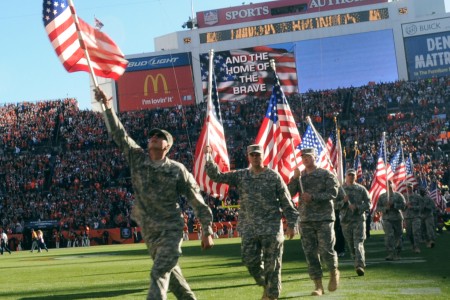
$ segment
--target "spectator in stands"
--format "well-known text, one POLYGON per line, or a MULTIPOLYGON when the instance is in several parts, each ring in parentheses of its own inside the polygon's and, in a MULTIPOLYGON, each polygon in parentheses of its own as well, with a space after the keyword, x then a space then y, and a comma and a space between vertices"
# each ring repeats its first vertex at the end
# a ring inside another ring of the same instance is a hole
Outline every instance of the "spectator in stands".
POLYGON ((147 299, 166 299, 169 286, 171 290, 178 299, 195 299, 194 295, 182 274, 178 262, 181 252, 182 234, 184 222, 178 200, 180 194, 185 195, 190 202, 202 224, 203 232, 201 246, 205 249, 211 248, 214 244, 212 237, 212 213, 201 196, 199 187, 191 173, 182 164, 165 157, 173 144, 173 136, 165 130, 157 129, 149 130, 148 154, 128 135, 112 108, 111 98, 107 99, 104 93, 98 87, 95 91, 96 100, 106 107, 104 114, 105 120, 114 140, 127 159, 130 166, 135 193, 136 201, 133 211, 133 217, 141 227, 150 254, 154 261, 151 272, 150 286, 147 299))
POLYGON ((255 144, 247 147, 248 159, 250 164, 250 168, 221 173, 211 157, 211 147, 206 147, 206 171, 211 180, 236 186, 240 193, 240 216, 238 224, 238 229, 242 237, 241 253, 243 262, 248 269, 249 273, 253 276, 257 284, 263 287, 263 300, 278 299, 281 291, 281 271, 284 236, 282 222, 282 213, 286 217, 288 224, 286 235, 292 240, 297 229, 298 213, 294 206, 287 187, 279 173, 263 165, 263 146, 255 144))

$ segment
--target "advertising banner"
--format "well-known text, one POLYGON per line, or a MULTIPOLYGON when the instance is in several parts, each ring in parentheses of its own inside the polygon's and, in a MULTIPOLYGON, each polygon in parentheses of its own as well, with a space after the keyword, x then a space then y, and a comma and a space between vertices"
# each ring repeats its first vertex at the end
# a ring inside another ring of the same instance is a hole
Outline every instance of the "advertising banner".
POLYGON ((120 112, 128 111, 153 109, 158 108, 171 107, 179 105, 191 105, 195 103, 195 96, 193 78, 191 66, 181 66, 177 67, 146 70, 131 72, 126 72, 117 82, 118 106, 120 112))
POLYGON ((199 12, 196 14, 198 27, 201 28, 233 24, 273 18, 283 17, 293 15, 327 11, 381 3, 385 3, 389 0, 279 0, 254 4, 250 3, 245 5, 199 12))
POLYGON ((450 75, 450 31, 431 34, 415 36, 404 38, 405 51, 409 80, 426 79, 426 78, 446 76, 450 75))

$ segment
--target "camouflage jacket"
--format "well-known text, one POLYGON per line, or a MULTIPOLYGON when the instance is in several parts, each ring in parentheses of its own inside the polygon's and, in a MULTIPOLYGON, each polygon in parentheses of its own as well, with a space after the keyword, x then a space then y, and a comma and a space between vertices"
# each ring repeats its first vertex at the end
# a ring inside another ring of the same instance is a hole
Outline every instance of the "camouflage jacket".
MULTIPOLYGON (((304 191, 312 195, 313 198, 311 202, 305 203, 300 200, 298 206, 300 217, 300 222, 325 221, 335 221, 334 202, 338 193, 338 188, 339 184, 336 176, 329 171, 321 168, 318 168, 308 174, 304 170, 301 176, 302 184, 304 191)), ((300 192, 300 183, 298 178, 296 179, 292 179, 288 185, 291 197, 300 192)))
POLYGON ((388 200, 387 193, 381 194, 379 197, 376 210, 382 212, 382 220, 389 220, 393 221, 398 220, 403 220, 403 216, 401 211, 405 209, 406 205, 406 201, 402 194, 397 192, 393 192, 389 194, 392 205, 388 205, 388 200))
POLYGON ((165 158, 162 164, 156 164, 150 159, 149 154, 144 151, 126 132, 123 126, 113 110, 107 109, 104 115, 113 139, 123 153, 129 164, 134 191, 135 201, 133 209, 132 216, 147 233, 168 230, 179 230, 181 236, 184 224, 181 207, 179 203, 180 199, 180 195, 185 195, 189 203, 193 208, 196 216, 201 220, 202 228, 206 228, 209 230, 203 230, 203 235, 208 235, 212 234, 212 214, 200 193, 200 189, 191 173, 186 169, 184 165, 171 159, 165 158))
POLYGON ((435 203, 433 199, 426 195, 425 196, 421 196, 422 200, 421 201, 421 209, 420 216, 423 218, 427 217, 432 216, 436 209, 436 207, 435 203))
POLYGON ((404 196, 406 199, 406 207, 403 213, 404 218, 406 219, 410 219, 420 217, 421 207, 421 196, 417 194, 405 194, 404 196))
POLYGON ((365 221, 366 217, 365 211, 370 210, 370 197, 368 192, 366 188, 360 184, 356 183, 350 185, 343 185, 339 192, 336 202, 336 208, 339 209, 340 217, 340 222, 345 224, 352 222, 365 221), (349 202, 344 202, 345 195, 349 195, 349 202), (349 207, 349 203, 355 206, 355 209, 352 211, 349 207))
POLYGON ((238 224, 238 230, 244 235, 267 235, 276 234, 282 232, 282 213, 286 217, 289 228, 296 228, 298 220, 298 213, 295 208, 286 185, 283 180, 280 174, 273 170, 266 167, 262 173, 256 174, 248 169, 237 170, 224 173, 220 172, 216 164, 212 160, 208 159, 206 163, 206 170, 209 177, 214 181, 236 186, 239 192, 240 202, 240 206, 238 224))

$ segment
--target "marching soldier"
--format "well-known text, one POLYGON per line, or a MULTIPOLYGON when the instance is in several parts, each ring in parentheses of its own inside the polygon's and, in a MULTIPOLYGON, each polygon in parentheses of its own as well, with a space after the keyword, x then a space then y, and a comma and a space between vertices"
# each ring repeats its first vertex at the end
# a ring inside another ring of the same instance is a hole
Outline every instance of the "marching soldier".
POLYGON ((211 248, 214 244, 212 238, 212 214, 200 193, 200 189, 194 178, 181 163, 172 160, 166 157, 173 143, 172 135, 167 131, 160 129, 153 129, 149 131, 148 154, 129 136, 113 110, 111 102, 100 89, 95 89, 96 100, 104 104, 106 108, 104 117, 114 141, 123 152, 129 164, 136 201, 131 214, 140 226, 149 252, 154 262, 150 275, 150 285, 147 298, 152 300, 167 299, 167 292, 169 288, 178 299, 197 299, 185 279, 178 264, 178 260, 181 255, 181 249, 184 221, 179 203, 179 195, 185 195, 194 209, 196 215, 201 221, 204 229, 201 244, 204 249, 211 248))
POLYGON ((330 280, 328 286, 328 291, 334 291, 338 288, 340 274, 338 268, 338 261, 337 254, 334 249, 335 241, 334 223, 335 219, 334 202, 337 196, 339 183, 336 177, 330 171, 320 168, 316 164, 317 154, 315 148, 304 148, 301 153, 303 163, 305 167, 300 179, 300 171, 296 169, 292 178, 288 185, 291 196, 301 192, 299 203, 300 223, 299 227, 302 245, 308 265, 309 276, 315 282, 315 289, 311 295, 322 295, 324 291, 322 280, 323 275, 321 262, 325 263, 330 271, 330 280))
POLYGON ((214 181, 236 186, 240 195, 240 206, 238 228, 242 238, 241 251, 242 259, 249 272, 254 278, 257 284, 264 288, 262 300, 277 299, 281 291, 281 272, 284 237, 282 223, 282 214, 286 217, 288 225, 286 234, 291 240, 295 235, 299 214, 295 208, 286 185, 279 173, 263 165, 263 148, 260 144, 247 146, 248 159, 251 164, 250 168, 221 173, 209 154, 212 150, 207 146, 207 155, 206 168, 208 176, 214 181))
POLYGON ((407 185, 407 192, 405 196, 406 200, 406 207, 403 213, 404 218, 405 222, 406 234, 407 237, 411 243, 412 247, 414 253, 420 253, 421 232, 421 220, 420 216, 421 210, 421 196, 413 192, 413 184, 409 183, 407 185))
POLYGON ((389 193, 382 194, 379 198, 376 210, 382 212, 383 227, 385 234, 385 245, 388 256, 387 254, 386 260, 391 261, 400 259, 400 253, 402 249, 403 218, 402 211, 406 206, 406 201, 402 194, 393 191, 393 184, 390 180, 388 182, 389 193))
POLYGON ((421 189, 420 192, 422 198, 421 213, 420 213, 422 221, 423 226, 425 230, 424 234, 427 248, 433 248, 435 245, 435 229, 434 214, 436 210, 436 206, 433 200, 426 193, 425 189, 421 189))
POLYGON ((336 203, 337 207, 340 211, 340 220, 344 236, 354 260, 356 273, 362 277, 365 273, 365 255, 364 242, 366 238, 366 211, 370 209, 370 197, 366 188, 360 184, 356 183, 356 171, 353 169, 348 169, 346 173, 345 183, 342 188, 344 189, 345 195, 341 193, 339 195, 336 203))

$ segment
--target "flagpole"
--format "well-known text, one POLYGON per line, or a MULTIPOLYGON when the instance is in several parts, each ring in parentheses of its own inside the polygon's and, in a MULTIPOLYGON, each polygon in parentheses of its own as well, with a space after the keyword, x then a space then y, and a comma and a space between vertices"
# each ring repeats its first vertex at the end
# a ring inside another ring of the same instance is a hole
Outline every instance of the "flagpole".
POLYGON ((384 161, 386 180, 386 190, 388 202, 390 201, 390 194, 388 177, 387 168, 387 148, 385 136, 386 136, 386 132, 383 132, 382 134, 382 138, 384 147, 384 151, 383 155, 384 157, 384 161))
MULTIPOLYGON (((208 80, 208 87, 207 106, 207 114, 208 116, 208 112, 212 109, 212 91, 213 71, 213 64, 214 50, 210 48, 209 53, 209 66, 208 71, 209 69, 208 80)), ((206 146, 210 146, 209 135, 209 127, 207 127, 206 136, 206 146)), ((208 118, 206 118, 206 122, 209 122, 208 118)))

